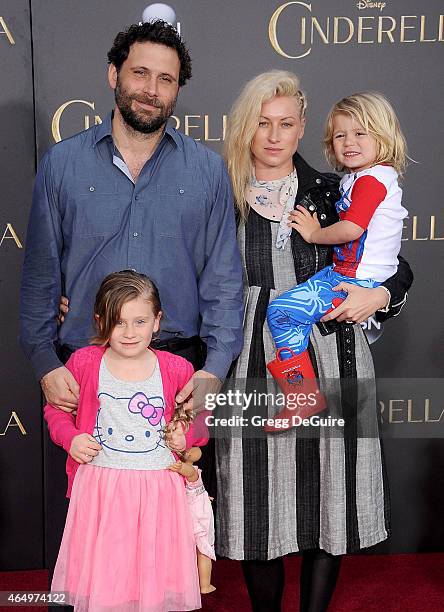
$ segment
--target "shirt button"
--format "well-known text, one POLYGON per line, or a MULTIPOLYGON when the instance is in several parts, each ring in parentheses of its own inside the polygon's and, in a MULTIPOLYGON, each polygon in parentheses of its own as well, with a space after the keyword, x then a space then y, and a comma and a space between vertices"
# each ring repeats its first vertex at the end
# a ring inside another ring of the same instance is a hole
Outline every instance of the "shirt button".
POLYGON ((320 183, 322 182, 320 178, 317 178, 315 182, 318 184, 322 184, 320 183))
POLYGON ((93 192, 95 189, 95 187, 94 186, 90 186, 89 190, 91 191, 89 192, 93 192))
POLYGON ((325 220, 326 218, 326 214, 321 214, 320 217, 321 220, 325 220))
POLYGON ((134 232, 133 235, 133 237, 138 237, 138 233, 136 232, 134 232))
POLYGON ((135 200, 138 200, 139 198, 139 197, 137 194, 135 197, 135 200))
POLYGON ((179 192, 180 194, 184 194, 184 189, 180 189, 179 192))
POLYGON ((329 197, 330 196, 330 192, 326 192, 326 196, 329 197))
POLYGON ((347 360, 346 362, 349 366, 351 364, 351 360, 347 360))

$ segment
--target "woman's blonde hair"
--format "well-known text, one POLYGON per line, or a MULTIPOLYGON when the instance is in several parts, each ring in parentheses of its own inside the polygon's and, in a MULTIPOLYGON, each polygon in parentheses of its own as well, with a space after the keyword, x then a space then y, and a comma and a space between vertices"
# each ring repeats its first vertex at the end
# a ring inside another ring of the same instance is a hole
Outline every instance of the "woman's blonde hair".
POLYGON ((334 153, 333 142, 333 118, 339 114, 347 114, 363 127, 367 133, 375 138, 377 146, 377 155, 375 163, 383 163, 393 166, 401 177, 405 170, 407 155, 407 145, 398 120, 393 108, 385 96, 377 92, 368 91, 354 94, 344 98, 335 104, 328 114, 325 127, 324 149, 327 160, 338 172, 344 170, 344 166, 337 161, 334 153))
POLYGON ((305 116, 307 103, 305 94, 301 91, 299 78, 291 72, 279 70, 273 70, 258 75, 246 84, 233 106, 229 116, 224 148, 224 157, 226 161, 234 192, 235 203, 242 221, 246 219, 248 212, 248 206, 245 200, 245 191, 253 175, 253 162, 250 149, 252 141, 258 127, 262 104, 277 96, 295 97, 299 105, 301 119, 305 116))

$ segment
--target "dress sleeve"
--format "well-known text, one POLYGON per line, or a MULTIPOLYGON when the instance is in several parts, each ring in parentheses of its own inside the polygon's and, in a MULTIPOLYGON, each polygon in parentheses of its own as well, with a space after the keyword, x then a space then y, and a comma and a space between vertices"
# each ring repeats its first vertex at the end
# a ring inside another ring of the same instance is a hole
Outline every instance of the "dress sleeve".
POLYGON ((198 467, 193 465, 194 468, 198 474, 198 478, 196 481, 192 482, 186 480, 186 488, 191 491, 192 490, 196 490, 204 487, 201 475, 201 471, 198 467))

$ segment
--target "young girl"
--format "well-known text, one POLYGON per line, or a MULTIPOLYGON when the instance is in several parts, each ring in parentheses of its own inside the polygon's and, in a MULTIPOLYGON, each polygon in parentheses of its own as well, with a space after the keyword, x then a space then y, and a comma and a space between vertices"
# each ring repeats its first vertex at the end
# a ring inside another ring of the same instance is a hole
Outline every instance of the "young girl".
POLYGON ((216 560, 214 548, 214 517, 210 499, 202 481, 200 469, 192 465, 201 458, 202 452, 197 446, 186 450, 186 441, 185 432, 189 426, 190 419, 180 406, 176 410, 173 418, 167 426, 166 431, 167 444, 177 451, 179 458, 169 469, 178 473, 186 478, 186 493, 193 524, 197 554, 197 562, 199 575, 200 591, 204 595, 212 592, 217 589, 211 584, 212 560, 216 560))
MULTIPOLYGON (((201 607, 193 530, 182 476, 167 469, 176 460, 164 442, 163 429, 172 416, 175 396, 192 375, 193 366, 181 357, 148 348, 152 338, 159 329, 161 309, 157 288, 145 275, 129 271, 110 274, 101 284, 95 301, 96 336, 93 341, 98 345, 80 349, 66 363, 81 387, 77 417, 49 405, 45 406, 45 415, 52 439, 69 453, 67 464, 69 508, 51 590, 67 592, 67 603, 82 612, 152 612, 174 610, 193 610, 201 607)), ((194 440, 191 426, 187 434, 187 446, 205 444, 205 439, 194 440)))
MULTIPOLYGON (((396 272, 401 241, 403 222, 408 213, 401 203, 402 192, 397 181, 406 167, 406 143, 394 110, 383 95, 373 92, 363 92, 346 97, 333 106, 327 118, 324 143, 327 158, 337 170, 346 171, 340 183, 340 198, 335 205, 340 221, 327 227, 321 227, 316 214, 299 205, 291 214, 288 226, 299 232, 307 243, 335 245, 332 265, 325 268, 305 282, 286 292, 270 303, 267 313, 267 320, 278 351, 276 359, 267 366, 285 393, 295 390, 304 378, 315 379, 307 349, 312 325, 347 297, 346 290, 334 290, 342 281, 370 288, 378 286, 396 272)), ((275 419, 292 417, 287 407, 275 419)), ((325 405, 322 397, 312 411, 321 410, 325 405)), ((315 390, 312 381, 307 390, 315 390)), ((267 430, 274 431, 274 423, 267 430)))

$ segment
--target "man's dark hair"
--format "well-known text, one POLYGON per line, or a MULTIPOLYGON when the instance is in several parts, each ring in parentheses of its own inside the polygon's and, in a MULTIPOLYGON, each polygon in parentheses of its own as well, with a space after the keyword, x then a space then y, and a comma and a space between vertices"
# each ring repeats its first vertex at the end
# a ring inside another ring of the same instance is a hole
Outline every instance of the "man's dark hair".
POLYGON ((175 28, 163 20, 156 20, 152 22, 147 22, 140 25, 135 24, 131 26, 124 31, 118 33, 110 50, 107 55, 109 63, 114 65, 118 72, 128 56, 131 46, 135 43, 149 42, 162 45, 176 50, 180 61, 179 86, 183 86, 187 80, 191 78, 191 59, 187 48, 175 28))

